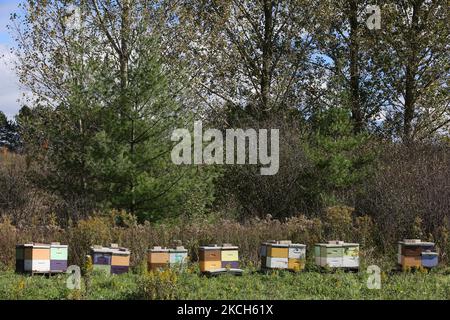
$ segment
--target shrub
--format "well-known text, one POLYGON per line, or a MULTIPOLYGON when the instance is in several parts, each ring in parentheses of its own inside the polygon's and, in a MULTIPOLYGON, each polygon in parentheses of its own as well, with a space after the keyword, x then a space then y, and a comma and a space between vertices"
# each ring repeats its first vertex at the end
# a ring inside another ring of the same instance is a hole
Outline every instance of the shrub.
POLYGON ((176 272, 171 269, 167 269, 163 271, 150 272, 142 277, 138 286, 138 297, 142 299, 149 300, 162 300, 177 299, 177 283, 178 277, 176 272))

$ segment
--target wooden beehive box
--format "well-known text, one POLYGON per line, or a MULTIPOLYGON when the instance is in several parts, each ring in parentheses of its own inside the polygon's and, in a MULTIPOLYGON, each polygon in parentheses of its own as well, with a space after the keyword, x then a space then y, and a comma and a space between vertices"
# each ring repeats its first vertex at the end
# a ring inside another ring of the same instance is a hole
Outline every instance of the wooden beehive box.
POLYGON ((288 269, 292 271, 300 271, 304 269, 305 268, 306 258, 306 245, 302 244, 290 244, 289 246, 288 265, 288 269))
POLYGON ((67 270, 68 264, 68 246, 66 245, 62 245, 58 242, 53 242, 50 246, 50 269, 52 273, 64 272, 67 270))
POLYGON ((115 246, 111 248, 112 253, 111 256, 111 274, 121 274, 126 273, 129 271, 130 261, 130 254, 131 254, 129 250, 125 248, 119 248, 115 246))
POLYGON ((337 268, 354 269, 359 269, 359 244, 355 243, 346 243, 343 241, 338 241, 334 240, 326 243, 320 243, 315 245, 315 261, 316 265, 323 267, 337 268))
POLYGON ((126 248, 122 248, 114 244, 109 247, 97 246, 91 246, 91 252, 93 267, 94 270, 98 271, 102 271, 108 274, 120 274, 125 273, 129 271, 130 262, 130 258, 131 252, 126 248))
POLYGON ((34 244, 24 244, 24 271, 32 273, 50 273, 50 245, 46 244, 38 244, 32 243, 34 244))
POLYGON ((169 261, 170 267, 183 267, 186 265, 188 258, 188 250, 183 247, 183 246, 179 245, 174 248, 170 248, 169 251, 169 261))
POLYGON ((438 265, 438 255, 435 251, 435 244, 431 242, 423 242, 419 239, 406 239, 398 242, 398 247, 397 262, 401 268, 405 270, 423 267, 426 268, 432 268, 438 265))
POLYGON ((238 269, 239 267, 239 256, 238 247, 230 244, 224 244, 221 249, 221 266, 222 268, 233 269, 238 269))
POLYGON ((59 273, 67 271, 68 249, 68 245, 62 245, 56 242, 50 244, 32 243, 16 245, 16 272, 23 273, 21 272, 34 273, 59 273))
POLYGON ((25 259, 25 245, 21 244, 17 245, 16 246, 16 258, 15 271, 18 273, 24 273, 25 269, 24 263, 25 259))
POLYGON ((294 271, 298 271, 303 270, 305 266, 306 254, 306 245, 300 244, 293 244, 290 240, 275 241, 271 240, 262 244, 260 249, 261 263, 261 267, 264 269, 285 269, 294 271))
POLYGON ((181 246, 182 245, 178 245, 172 248, 165 248, 158 246, 153 247, 153 248, 148 250, 147 263, 149 271, 154 270, 160 270, 166 268, 171 268, 176 267, 183 268, 186 264, 188 260, 188 250, 181 246))
POLYGON ((217 245, 211 245, 207 246, 202 246, 199 248, 199 252, 200 272, 212 272, 217 270, 222 269, 221 256, 221 247, 217 245))
POLYGON ((107 274, 111 274, 111 265, 112 253, 110 248, 99 246, 95 246, 91 247, 91 254, 92 258, 93 270, 98 271, 102 271, 106 273, 107 274))
POLYGON ((169 267, 170 262, 170 258, 169 249, 158 246, 153 247, 153 248, 148 250, 148 261, 147 259, 148 265, 148 270, 158 270, 169 267))
POLYGON ((239 267, 239 248, 231 244, 224 244, 220 246, 216 244, 212 245, 204 246, 199 247, 199 257, 200 271, 203 273, 215 274, 230 273, 236 275, 241 275, 242 271, 239 267))

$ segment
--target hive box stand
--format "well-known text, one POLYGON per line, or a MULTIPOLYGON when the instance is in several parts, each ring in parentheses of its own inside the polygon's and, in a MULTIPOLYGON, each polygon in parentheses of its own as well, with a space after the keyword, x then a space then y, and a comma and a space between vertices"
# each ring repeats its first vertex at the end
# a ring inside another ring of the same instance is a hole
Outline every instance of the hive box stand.
POLYGON ((204 274, 213 275, 211 276, 227 273, 237 275, 242 275, 243 271, 239 267, 239 248, 230 244, 225 244, 221 246, 217 245, 201 246, 199 249, 199 257, 200 271, 204 274))
POLYGON ((43 274, 53 274, 65 272, 67 269, 68 249, 68 245, 61 245, 58 241, 51 244, 46 244, 32 243, 16 245, 16 272, 20 273, 43 274))
POLYGON ((260 248, 261 266, 262 270, 268 270, 273 269, 294 271, 295 272, 303 270, 305 268, 306 256, 306 245, 302 244, 295 244, 288 240, 276 241, 271 241, 263 242, 260 248))
POLYGON ((359 244, 355 243, 348 243, 341 241, 334 240, 327 243, 322 243, 316 244, 314 249, 315 257, 315 264, 320 267, 337 268, 348 270, 352 270, 356 271, 359 270, 359 244))
POLYGON ((417 269, 422 267, 429 269, 438 266, 438 254, 435 248, 435 244, 431 242, 423 242, 419 239, 406 239, 398 242, 398 247, 397 262, 399 269, 405 270, 412 269, 417 269))

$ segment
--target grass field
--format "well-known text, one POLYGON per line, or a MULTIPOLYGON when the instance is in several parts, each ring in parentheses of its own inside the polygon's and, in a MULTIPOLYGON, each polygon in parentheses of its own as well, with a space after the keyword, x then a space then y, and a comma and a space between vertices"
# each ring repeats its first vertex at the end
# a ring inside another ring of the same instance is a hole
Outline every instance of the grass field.
POLYGON ((0 273, 0 299, 154 299, 313 299, 450 299, 450 276, 441 270, 427 274, 418 272, 408 273, 382 274, 382 288, 378 290, 369 290, 366 285, 368 275, 364 273, 349 273, 339 272, 333 273, 305 272, 297 274, 286 272, 279 272, 264 274, 247 271, 241 278, 227 275, 214 278, 201 276, 194 272, 178 273, 168 271, 160 273, 143 275, 133 274, 128 274, 117 276, 109 276, 95 273, 88 277, 83 278, 81 290, 69 290, 66 286, 67 275, 61 275, 53 276, 49 278, 44 276, 25 276, 7 272, 0 273))

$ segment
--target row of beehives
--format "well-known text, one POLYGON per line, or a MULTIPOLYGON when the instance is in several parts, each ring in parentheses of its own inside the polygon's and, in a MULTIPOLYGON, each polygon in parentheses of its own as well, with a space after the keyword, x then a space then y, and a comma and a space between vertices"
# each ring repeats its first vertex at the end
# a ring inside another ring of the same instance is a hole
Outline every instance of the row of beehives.
MULTIPOLYGON (((68 245, 53 244, 33 244, 17 245, 16 250, 16 268, 17 272, 49 273, 64 272, 67 268, 68 245)), ((293 243, 287 240, 281 241, 268 241, 263 243, 260 249, 261 265, 262 269, 284 269, 294 271, 299 271, 304 269, 306 261, 306 245, 293 243)), ((340 241, 328 241, 330 242, 316 244, 314 250, 315 262, 317 266, 335 268, 359 269, 359 244, 340 241)), ((228 244, 203 246, 199 247, 199 263, 201 272, 215 272, 229 270, 239 270, 239 247, 228 244)), ((399 242, 398 263, 403 269, 424 267, 429 269, 438 265, 438 255, 435 251, 435 243, 411 239, 399 242)), ((95 246, 91 247, 91 257, 94 270, 100 270, 113 274, 119 274, 128 272, 130 264, 130 251, 113 244, 109 247, 95 246)), ((172 248, 154 247, 148 250, 148 256, 147 260, 148 270, 157 270, 169 267, 184 266, 188 260, 188 250, 181 246, 176 246, 172 248)))

